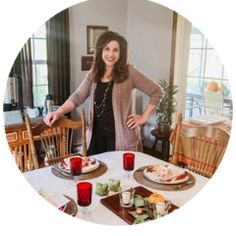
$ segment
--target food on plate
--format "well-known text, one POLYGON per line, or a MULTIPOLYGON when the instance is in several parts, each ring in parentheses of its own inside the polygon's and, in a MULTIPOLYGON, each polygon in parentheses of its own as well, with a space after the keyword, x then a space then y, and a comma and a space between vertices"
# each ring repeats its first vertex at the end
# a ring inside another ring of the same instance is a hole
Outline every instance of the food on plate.
MULTIPOLYGON (((85 158, 80 156, 71 156, 73 157, 82 158, 82 173, 87 173, 96 170, 99 166, 100 164, 98 163, 100 162, 95 159, 88 157, 85 158)), ((68 173, 70 173, 70 159, 71 157, 65 159, 59 163, 58 162, 58 167, 62 170, 68 173)))
MULTIPOLYGON (((95 164, 96 162, 96 160, 88 157, 84 158, 79 156, 78 157, 78 158, 82 158, 82 167, 83 167, 95 164)), ((59 163, 61 164, 61 168, 65 169, 69 167, 69 162, 67 162, 67 158, 66 160, 63 160, 59 163)), ((73 157, 77 157, 78 156, 73 156, 73 157)))
POLYGON ((155 203, 154 204, 162 202, 163 204, 165 201, 165 200, 164 196, 158 193, 153 193, 148 197, 148 201, 151 203, 155 203))
POLYGON ((82 167, 83 167, 95 164, 96 162, 97 161, 91 158, 86 157, 86 159, 82 158, 83 159, 82 162, 82 167))
POLYGON ((169 179, 173 176, 172 170, 169 165, 158 165, 154 166, 150 166, 147 168, 147 172, 151 172, 156 175, 156 177, 160 179, 161 180, 165 181, 169 179))

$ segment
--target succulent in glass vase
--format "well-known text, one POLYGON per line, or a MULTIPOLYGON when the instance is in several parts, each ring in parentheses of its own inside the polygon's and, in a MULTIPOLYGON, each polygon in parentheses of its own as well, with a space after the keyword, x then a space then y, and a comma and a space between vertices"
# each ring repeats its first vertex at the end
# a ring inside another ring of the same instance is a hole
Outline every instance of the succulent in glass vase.
POLYGON ((164 132, 167 130, 169 130, 172 123, 172 115, 175 111, 176 113, 177 102, 174 96, 175 95, 178 93, 178 86, 176 85, 167 85, 167 83, 164 79, 160 79, 158 83, 162 88, 164 92, 163 98, 162 99, 159 105, 156 110, 155 114, 156 118, 156 122, 158 126, 159 132, 164 132))
POLYGON ((109 191, 108 188, 108 184, 106 183, 96 183, 96 191, 95 191, 97 195, 102 196, 103 196, 107 195, 109 191))
POLYGON ((108 186, 109 190, 114 192, 118 192, 120 189, 120 180, 118 179, 109 179, 108 186))

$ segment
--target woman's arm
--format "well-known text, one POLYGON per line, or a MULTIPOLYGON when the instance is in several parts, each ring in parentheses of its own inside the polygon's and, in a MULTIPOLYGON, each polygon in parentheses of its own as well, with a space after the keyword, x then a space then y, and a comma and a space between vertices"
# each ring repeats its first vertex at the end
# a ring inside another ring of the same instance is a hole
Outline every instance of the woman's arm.
POLYGON ((70 95, 70 96, 65 102, 62 106, 60 106, 58 110, 54 112, 48 113, 48 115, 44 118, 44 122, 48 125, 50 126, 57 120, 62 116, 67 113, 72 111, 73 110, 78 106, 79 106, 86 100, 89 95, 92 82, 91 73, 91 71, 88 71, 80 85, 74 93, 70 95))
POLYGON ((149 96, 149 102, 145 110, 142 115, 133 114, 129 114, 127 124, 128 128, 133 129, 137 127, 137 126, 141 126, 145 124, 150 118, 154 113, 156 109, 160 102, 163 95, 163 91, 162 89, 157 83, 150 79, 145 75, 131 65, 130 66, 129 71, 133 86, 143 92, 147 95, 149 96))
POLYGON ((50 126, 57 120, 62 116, 67 113, 72 111, 76 106, 75 105, 72 101, 68 100, 61 106, 60 106, 58 110, 53 112, 48 113, 46 117, 45 115, 44 122, 49 126, 50 126))
POLYGON ((152 104, 149 104, 142 115, 132 114, 129 115, 128 118, 127 124, 128 128, 133 129, 137 127, 137 126, 141 126, 145 124, 153 114, 155 112, 156 108, 156 106, 152 104))

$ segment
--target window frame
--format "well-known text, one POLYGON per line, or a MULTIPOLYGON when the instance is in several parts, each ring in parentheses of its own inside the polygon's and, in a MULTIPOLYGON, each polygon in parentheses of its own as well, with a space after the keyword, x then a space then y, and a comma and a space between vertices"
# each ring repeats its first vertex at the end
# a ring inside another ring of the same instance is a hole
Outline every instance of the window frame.
MULTIPOLYGON (((35 44, 36 40, 44 40, 45 46, 46 47, 47 47, 46 42, 46 29, 45 31, 45 37, 37 36, 37 31, 32 35, 31 40, 31 49, 32 61, 33 79, 33 90, 34 102, 34 106, 43 106, 44 104, 44 100, 43 102, 41 98, 41 102, 40 104, 39 93, 40 95, 39 89, 43 87, 45 88, 46 86, 46 92, 45 97, 48 92, 48 69, 46 69, 45 75, 46 79, 45 83, 43 83, 39 82, 40 79, 38 78, 37 67, 42 65, 46 66, 46 68, 48 67, 48 63, 47 58, 45 60, 35 59, 36 57, 36 49, 35 44)), ((46 53, 47 52, 47 48, 45 48, 46 53)), ((45 25, 41 26, 44 27, 45 27, 45 25)), ((39 31, 41 29, 40 27, 39 31)))

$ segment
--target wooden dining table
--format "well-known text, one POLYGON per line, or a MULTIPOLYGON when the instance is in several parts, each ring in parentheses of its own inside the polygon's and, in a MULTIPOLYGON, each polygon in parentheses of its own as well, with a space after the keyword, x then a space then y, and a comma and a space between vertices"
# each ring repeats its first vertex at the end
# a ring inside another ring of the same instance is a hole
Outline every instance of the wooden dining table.
MULTIPOLYGON (((114 151, 112 152, 107 152, 92 156, 92 158, 96 159, 106 165, 107 169, 103 174, 97 177, 86 180, 92 183, 93 186, 92 203, 88 208, 88 213, 85 220, 91 222, 106 225, 125 225, 128 223, 101 203, 101 199, 106 198, 97 195, 95 192, 97 183, 108 183, 109 179, 120 179, 122 185, 130 185, 133 187, 143 187, 149 191, 162 194, 167 199, 173 203, 176 207, 181 207, 190 200, 205 186, 209 179, 197 174, 191 173, 195 180, 195 184, 191 187, 180 191, 176 189, 170 190, 156 189, 136 181, 132 174, 138 169, 149 165, 164 164, 168 164, 165 162, 152 156, 139 152, 133 152, 135 155, 135 169, 131 173, 131 177, 129 180, 126 176, 126 172, 123 168, 123 155, 124 151, 114 151)), ((52 173, 52 166, 50 166, 22 173, 29 183, 36 191, 51 192, 68 196, 76 202, 77 200, 76 187, 72 180, 61 178, 52 173)), ((79 205, 76 217, 80 217, 81 208, 79 205)))

